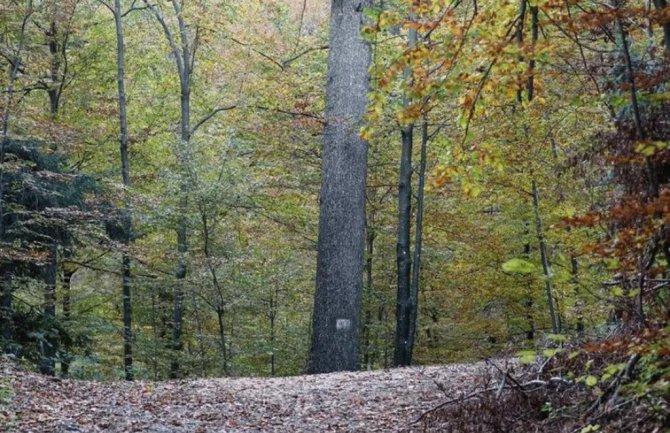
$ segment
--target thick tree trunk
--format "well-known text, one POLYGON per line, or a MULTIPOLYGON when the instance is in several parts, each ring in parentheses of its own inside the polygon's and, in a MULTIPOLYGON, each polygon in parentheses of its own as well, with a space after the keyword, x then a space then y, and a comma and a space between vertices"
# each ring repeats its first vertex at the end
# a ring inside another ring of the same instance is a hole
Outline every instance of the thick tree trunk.
POLYGON ((371 58, 370 45, 360 37, 364 9, 370 5, 370 0, 333 0, 331 6, 329 53, 320 206, 316 285, 309 366, 307 371, 314 373, 359 369, 359 354, 360 314, 365 242, 365 203, 367 164, 367 142, 361 138, 360 133, 366 108, 370 77, 368 70, 371 58))

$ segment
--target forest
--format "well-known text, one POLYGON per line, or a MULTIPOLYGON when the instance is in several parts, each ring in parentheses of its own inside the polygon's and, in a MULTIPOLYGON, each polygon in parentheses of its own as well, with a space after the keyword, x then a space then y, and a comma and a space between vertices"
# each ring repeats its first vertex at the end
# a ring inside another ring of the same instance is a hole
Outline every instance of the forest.
MULTIPOLYGON (((441 392, 422 402, 418 384, 412 405, 410 431, 670 432, 670 201, 670 8, 666 0, 209 0, 1 0, 0 7, 0 357, 0 421, 11 431, 140 431, 109 426, 78 430, 20 424, 33 416, 12 408, 26 384, 116 384, 115 392, 142 393, 143 386, 195 385, 208 378, 285 378, 318 373, 359 372, 360 387, 384 387, 380 374, 408 374, 407 381, 431 382, 441 392), (470 391, 449 392, 460 375, 476 383, 470 391), (443 376, 428 366, 448 365, 443 376)), ((379 423, 376 427, 301 427, 236 431, 405 431, 379 423)), ((224 431, 188 424, 154 432, 224 431)), ((393 395, 413 393, 397 384, 393 395)))

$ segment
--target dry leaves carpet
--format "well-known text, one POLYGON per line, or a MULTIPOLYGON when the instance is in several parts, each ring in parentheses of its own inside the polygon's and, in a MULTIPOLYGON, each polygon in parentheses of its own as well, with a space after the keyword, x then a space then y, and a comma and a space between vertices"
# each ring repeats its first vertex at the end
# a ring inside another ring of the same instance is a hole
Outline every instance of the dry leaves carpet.
POLYGON ((55 379, 26 372, 8 363, 0 364, 0 385, 4 391, 4 398, 0 400, 0 431, 28 433, 150 432, 158 433, 299 432, 401 432, 425 431, 425 426, 413 423, 423 412, 441 402, 468 392, 487 367, 482 364, 468 364, 433 367, 422 367, 373 372, 341 373, 266 379, 262 378, 208 379, 163 382, 103 383, 55 379))

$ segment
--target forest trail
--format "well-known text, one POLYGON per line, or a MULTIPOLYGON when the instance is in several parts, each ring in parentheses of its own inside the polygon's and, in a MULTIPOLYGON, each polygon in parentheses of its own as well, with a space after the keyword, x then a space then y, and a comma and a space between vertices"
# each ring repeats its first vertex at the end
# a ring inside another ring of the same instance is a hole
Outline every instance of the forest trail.
POLYGON ((370 372, 340 373, 279 378, 233 378, 154 382, 125 382, 103 383, 55 379, 25 372, 4 364, 0 370, 0 385, 13 388, 12 397, 0 401, 0 431, 28 433, 82 433, 105 432, 197 433, 268 432, 403 432, 424 431, 423 426, 411 424, 421 413, 446 400, 468 391, 486 367, 481 363, 427 367, 419 367, 370 372))

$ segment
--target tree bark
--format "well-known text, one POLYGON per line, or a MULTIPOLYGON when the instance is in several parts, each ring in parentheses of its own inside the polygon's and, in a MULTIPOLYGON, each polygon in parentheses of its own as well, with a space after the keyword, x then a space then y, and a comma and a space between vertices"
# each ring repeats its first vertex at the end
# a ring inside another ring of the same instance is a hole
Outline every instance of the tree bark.
MULTIPOLYGON (((28 21, 33 12, 33 5, 32 0, 27 0, 26 5, 26 11, 22 21, 16 50, 13 56, 13 63, 10 69, 9 76, 9 82, 5 94, 4 107, 2 117, 2 136, 0 139, 0 247, 5 240, 4 205, 5 181, 4 176, 4 164, 6 149, 9 139, 10 111, 14 102, 15 84, 17 78, 21 56, 25 41, 25 32, 28 21)), ((2 338, 5 342, 5 349, 8 353, 13 351, 12 342, 14 335, 14 324, 12 320, 13 311, 12 302, 12 291, 8 277, 9 272, 5 272, 0 278, 0 317, 5 324, 2 328, 2 338)))
POLYGON ((43 313, 46 325, 44 330, 44 336, 41 342, 42 350, 39 368, 40 373, 51 376, 55 375, 55 360, 58 348, 58 333, 56 325, 56 303, 57 265, 57 253, 58 249, 56 241, 54 239, 49 246, 47 260, 42 269, 42 279, 45 283, 44 302, 43 313))
POLYGON ((536 181, 533 179, 532 184, 533 205, 535 216, 536 230, 540 251, 541 260, 545 282, 545 288, 552 325, 552 330, 555 334, 560 332, 560 326, 554 306, 553 291, 553 286, 551 276, 551 271, 546 249, 546 245, 539 208, 539 193, 536 181))
MULTIPOLYGON (((63 264, 63 269, 61 277, 62 297, 62 306, 63 322, 66 326, 71 318, 71 282, 74 271, 67 266, 67 264, 63 264)), ((69 376, 69 371, 71 356, 70 352, 71 348, 71 344, 67 341, 71 339, 67 339, 63 344, 61 355, 61 374, 64 378, 69 376)), ((68 254, 66 249, 65 255, 68 254)))
POLYGON ((180 139, 177 157, 180 171, 180 182, 179 213, 177 229, 177 239, 178 259, 176 276, 177 280, 174 293, 174 305, 173 324, 172 347, 174 351, 170 372, 170 378, 178 378, 180 374, 178 354, 182 349, 183 306, 184 286, 187 273, 186 255, 188 251, 187 234, 187 223, 186 216, 188 204, 188 170, 191 133, 190 111, 191 101, 191 54, 188 30, 181 7, 176 0, 172 0, 178 24, 181 43, 181 67, 179 71, 180 85, 180 139))
MULTIPOLYGON (((532 194, 536 233, 538 241, 545 285, 545 289, 552 325, 552 331, 559 334, 561 327, 555 307, 551 270, 542 223, 541 215, 539 205, 539 192, 534 175, 532 178, 532 194)), ((539 22, 538 18, 539 10, 537 6, 531 6, 531 43, 534 48, 538 40, 539 32, 539 22)), ((528 102, 532 102, 534 95, 534 77, 535 61, 532 57, 529 63, 528 79, 526 86, 528 102)), ((519 93, 517 100, 521 100, 519 93)), ((525 6, 523 6, 523 11, 525 14, 525 6)), ((521 0, 523 4, 527 0, 521 0)), ((522 37, 518 40, 523 41, 522 37)), ((528 338, 531 335, 527 334, 528 338)))
POLYGON ((357 370, 359 366, 360 314, 365 242, 365 202, 367 167, 367 143, 359 134, 366 109, 370 78, 368 70, 371 59, 370 45, 360 37, 364 9, 370 5, 370 0, 333 0, 331 4, 330 33, 323 155, 316 284, 309 365, 308 372, 319 373, 344 370, 357 370))
MULTIPOLYGON (((515 37, 516 41, 519 46, 523 45, 524 31, 524 27, 527 8, 527 0, 520 0, 519 7, 519 23, 518 21, 515 37)), ((517 101, 520 105, 524 97, 522 94, 523 90, 523 86, 519 85, 517 92, 517 101)), ((519 57, 519 63, 524 61, 522 54, 519 57)))
POLYGON ((396 251, 397 269, 396 325, 394 360, 394 366, 408 366, 411 362, 410 331, 410 323, 414 308, 411 295, 411 278, 412 260, 410 248, 411 238, 411 209, 412 193, 411 189, 412 165, 413 131, 414 125, 409 125, 401 131, 402 145, 400 164, 400 172, 398 192, 399 197, 398 236, 396 251))
POLYGON ((122 213, 123 235, 122 266, 122 287, 124 334, 124 364, 125 380, 133 381, 133 352, 131 285, 131 263, 129 249, 131 238, 132 225, 128 192, 130 185, 130 171, 128 151, 129 136, 128 131, 127 106, 125 84, 125 53, 121 5, 120 0, 114 0, 114 14, 117 42, 117 76, 119 119, 119 139, 121 166, 121 171, 124 189, 124 208, 122 213))
MULTIPOLYGON (((666 21, 662 22, 661 25, 663 30, 664 36, 664 42, 666 53, 670 56, 670 21, 666 21)), ((654 0, 654 4, 656 8, 660 11, 668 7, 667 0, 654 0)))
MULTIPOLYGON (((374 229, 374 212, 369 212, 366 219, 366 252, 365 269, 366 281, 365 288, 370 294, 373 289, 373 266, 374 244, 376 236, 374 229)), ((363 365, 370 369, 375 357, 371 354, 372 340, 371 342, 372 315, 371 306, 368 306, 364 314, 363 331, 363 346, 364 350, 363 357, 363 365)))
POLYGON ((429 141, 428 126, 428 120, 424 117, 422 125, 422 132, 418 180, 418 186, 416 206, 416 215, 414 249, 411 288, 411 298, 413 306, 410 319, 409 348, 410 363, 411 363, 415 341, 418 316, 419 297, 421 270, 421 260, 423 240, 424 197, 425 193, 426 170, 427 162, 427 150, 429 141))
MULTIPOLYGON (((414 130, 414 122, 403 128, 401 132, 401 149, 398 192, 398 228, 396 253, 397 269, 396 325, 394 360, 394 366, 407 366, 411 364, 412 350, 411 322, 415 308, 411 291, 411 278, 412 270, 411 239, 412 165, 412 161, 414 130)), ((407 48, 411 49, 416 45, 417 35, 416 30, 410 29, 408 33, 407 48)), ((411 69, 408 65, 403 74, 404 81, 411 80, 411 69)), ((411 102, 406 96, 403 101, 403 108, 407 108, 411 102)))

